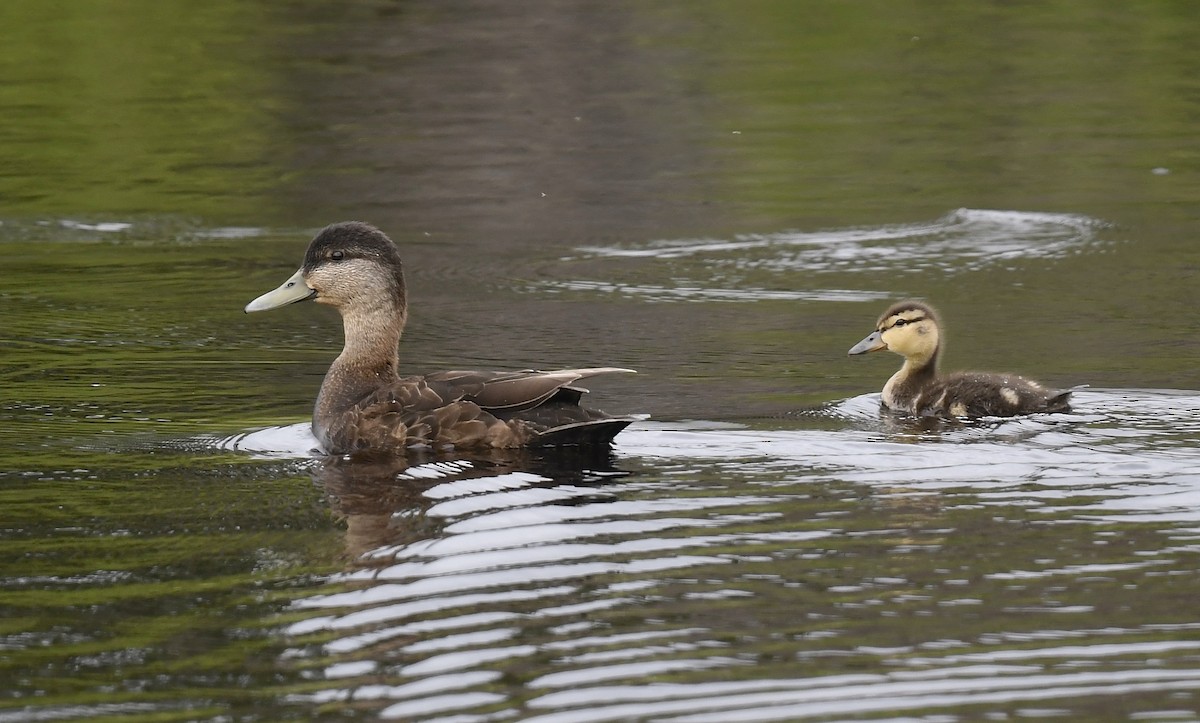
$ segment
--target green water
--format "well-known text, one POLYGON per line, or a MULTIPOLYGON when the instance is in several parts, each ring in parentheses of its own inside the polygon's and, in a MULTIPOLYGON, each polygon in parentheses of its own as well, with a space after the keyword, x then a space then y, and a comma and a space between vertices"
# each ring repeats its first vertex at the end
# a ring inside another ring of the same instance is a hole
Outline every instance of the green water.
POLYGON ((744 713, 747 720, 912 717, 1196 715, 1194 660, 1196 415, 1200 375, 1195 316, 1200 200, 1200 7, 1192 3, 642 2, 71 3, 18 0, 0 5, 0 544, 0 721, 93 718, 112 720, 438 719, 557 719, 610 719, 744 713), (400 357, 412 370, 622 365, 640 375, 595 383, 594 400, 608 411, 649 413, 608 461, 489 460, 450 482, 406 483, 399 469, 325 469, 294 438, 274 457, 233 435, 276 425, 301 435, 323 372, 341 344, 335 315, 311 304, 247 318, 241 306, 293 273, 315 228, 352 217, 380 225, 399 243, 409 272, 412 313, 400 357), (891 298, 928 297, 949 323, 948 366, 1013 369, 1061 386, 1091 384, 1071 418, 931 435, 879 423, 871 400, 897 360, 845 358, 891 298), (1036 676, 994 696, 949 687, 954 679, 1015 674, 953 668, 971 657, 1036 676), (837 690, 856 674, 868 688, 815 709, 788 709, 801 685, 837 690), (1083 670, 1124 699, 1085 690, 1049 702, 1033 695, 1083 670), (905 679, 925 698, 871 709, 905 679), (1146 643, 1100 659, 1065 647, 1146 643), (422 612, 379 612, 389 604, 432 604, 422 612), (463 569, 509 578, 460 581, 463 569), (475 668, 451 658, 484 648, 475 668), (1051 639, 1065 649, 1021 657, 1051 639))

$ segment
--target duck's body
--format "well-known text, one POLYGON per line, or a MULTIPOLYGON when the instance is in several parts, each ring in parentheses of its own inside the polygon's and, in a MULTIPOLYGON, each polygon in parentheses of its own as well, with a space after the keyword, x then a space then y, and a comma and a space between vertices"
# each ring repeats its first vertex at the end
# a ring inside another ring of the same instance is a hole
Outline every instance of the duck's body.
POLYGON ((401 260, 393 242, 379 230, 365 223, 349 222, 331 225, 318 234, 307 250, 303 266, 285 284, 247 304, 246 312, 265 310, 308 299, 334 306, 342 314, 346 345, 325 376, 314 408, 313 431, 326 453, 343 454, 361 450, 396 451, 423 446, 467 449, 590 444, 606 444, 634 418, 616 418, 578 406, 585 390, 571 385, 578 380, 599 374, 632 370, 609 367, 547 371, 449 371, 420 376, 399 376, 398 345, 406 319, 406 295, 401 260))
POLYGON ((1009 416, 1043 412, 1068 412, 1070 391, 1047 388, 1038 383, 1013 374, 978 372, 960 372, 942 376, 937 370, 941 349, 941 326, 937 314, 929 305, 916 301, 904 301, 893 305, 879 319, 875 331, 848 351, 852 355, 887 349, 905 357, 902 366, 885 384, 881 398, 883 405, 890 409, 920 416, 966 417, 1009 416))

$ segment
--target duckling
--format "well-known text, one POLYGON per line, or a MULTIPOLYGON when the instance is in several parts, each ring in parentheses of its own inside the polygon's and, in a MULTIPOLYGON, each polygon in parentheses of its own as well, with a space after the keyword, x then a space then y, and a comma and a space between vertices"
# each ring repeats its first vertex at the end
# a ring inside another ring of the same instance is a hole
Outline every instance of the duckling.
POLYGON ((256 298, 244 308, 248 314, 311 299, 338 309, 344 325, 344 347, 325 375, 315 405, 311 428, 325 452, 338 455, 364 450, 397 452, 412 447, 475 449, 607 444, 636 417, 614 417, 578 405, 585 389, 575 385, 578 380, 606 373, 634 373, 630 369, 604 367, 542 371, 444 371, 421 376, 399 375, 398 345, 407 319, 407 297, 402 263, 395 243, 376 227, 360 222, 334 223, 318 233, 308 246, 302 267, 278 288, 256 298))
POLYGON ((1014 374, 971 372, 959 372, 943 376, 938 373, 938 363, 941 350, 941 323, 934 309, 923 301, 907 300, 894 304, 884 312, 877 322, 876 330, 849 350, 850 356, 887 349, 904 357, 903 366, 886 383, 882 392, 882 402, 887 408, 920 416, 969 417, 1018 415, 1042 412, 1068 412, 1071 390, 1053 390, 1014 374))

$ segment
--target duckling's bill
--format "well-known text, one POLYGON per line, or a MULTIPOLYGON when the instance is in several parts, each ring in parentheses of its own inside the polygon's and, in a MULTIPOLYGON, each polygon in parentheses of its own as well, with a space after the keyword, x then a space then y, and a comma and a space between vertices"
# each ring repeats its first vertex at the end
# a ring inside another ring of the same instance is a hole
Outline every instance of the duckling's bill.
POLYGON ((848 355, 857 355, 875 351, 887 349, 887 345, 882 338, 882 332, 875 331, 855 345, 848 351, 848 355))
POLYGON ((258 297, 245 306, 245 313, 269 310, 312 298, 317 292, 308 286, 303 277, 303 269, 300 269, 279 287, 258 297))

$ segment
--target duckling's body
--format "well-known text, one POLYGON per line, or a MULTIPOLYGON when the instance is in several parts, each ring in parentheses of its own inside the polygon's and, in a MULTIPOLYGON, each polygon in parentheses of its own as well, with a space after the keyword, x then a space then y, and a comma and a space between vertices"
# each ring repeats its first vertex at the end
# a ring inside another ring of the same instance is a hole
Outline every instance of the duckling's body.
POLYGON ((848 351, 853 355, 886 349, 905 357, 903 365, 885 384, 881 398, 887 408, 920 416, 967 417, 1010 416, 1042 412, 1068 412, 1071 390, 1053 390, 1017 375, 1000 373, 960 372, 942 376, 937 370, 941 348, 941 326, 937 314, 929 305, 916 301, 904 301, 893 305, 880 317, 875 331, 848 351))
POLYGON ((331 225, 318 234, 307 250, 303 266, 285 284, 247 304, 246 312, 265 310, 308 299, 334 306, 342 314, 346 345, 325 376, 314 408, 313 431, 326 453, 342 454, 360 450, 399 451, 410 447, 501 448, 560 445, 607 444, 634 419, 630 417, 616 418, 578 406, 584 389, 572 385, 578 380, 599 374, 632 370, 610 367, 546 371, 449 371, 420 376, 399 376, 398 346, 406 319, 406 293, 401 261, 394 243, 379 230, 365 223, 350 222, 331 225))

